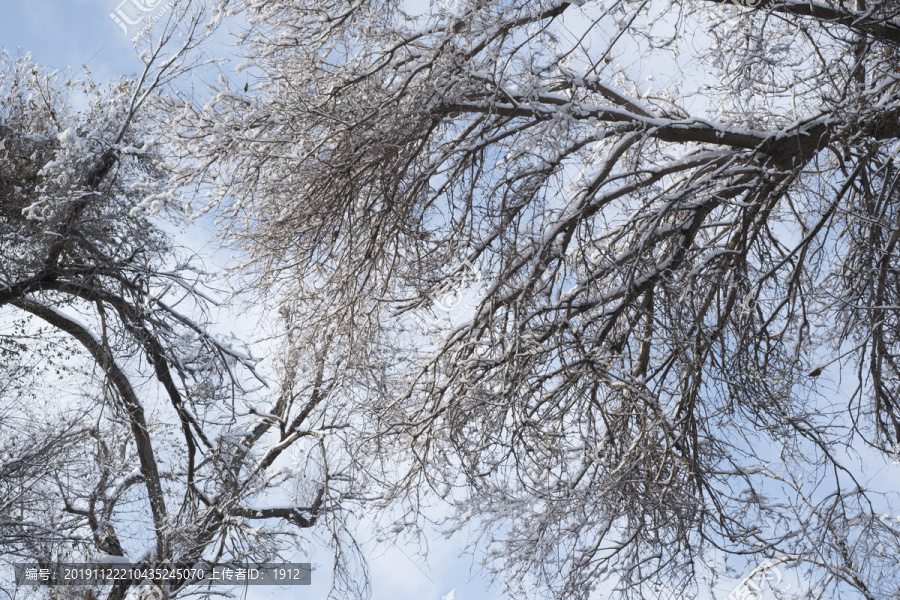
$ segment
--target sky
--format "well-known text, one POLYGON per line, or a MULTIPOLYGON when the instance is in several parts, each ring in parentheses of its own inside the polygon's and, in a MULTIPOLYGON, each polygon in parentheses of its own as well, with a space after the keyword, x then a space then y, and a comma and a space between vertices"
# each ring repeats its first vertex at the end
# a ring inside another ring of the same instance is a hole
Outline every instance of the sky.
MULTIPOLYGON (((0 0, 0 45, 14 55, 31 52, 38 64, 62 70, 69 68, 82 75, 86 67, 95 81, 100 83, 139 72, 143 68, 130 39, 111 16, 118 9, 127 17, 134 18, 134 6, 125 0, 0 0)), ((489 589, 486 579, 473 571, 471 557, 461 555, 466 540, 461 534, 447 541, 434 534, 430 540, 430 555, 428 563, 400 541, 368 556, 374 600, 486 600, 499 597, 498 591, 489 589)), ((246 600, 269 598, 318 600, 327 596, 330 577, 327 573, 313 572, 313 585, 288 588, 251 587, 246 600)), ((209 232, 188 230, 179 235, 180 241, 210 239, 209 232)), ((205 241, 193 249, 208 252, 212 245, 205 241)), ((324 550, 318 561, 327 568, 329 556, 324 550)), ((143 0, 146 5, 166 5, 160 0, 143 0)), ((361 539, 373 537, 375 530, 361 532, 361 539)))
MULTIPOLYGON (((165 5, 163 0, 11 0, 0 0, 0 44, 13 54, 31 52, 38 63, 58 69, 71 68, 77 75, 86 68, 98 83, 138 72, 143 66, 132 45, 130 38, 111 15, 134 16, 132 2, 165 5)), ((486 576, 480 573, 469 555, 464 554, 465 532, 446 540, 436 533, 429 536, 430 555, 427 562, 401 541, 368 556, 374 600, 488 600, 500 597, 499 590, 489 588, 486 576)), ((313 572, 313 585, 288 589, 254 588, 247 594, 247 600, 258 600, 263 598, 294 599, 325 599, 329 584, 327 573, 313 572)), ((212 252, 209 231, 188 231, 178 236, 183 243, 193 239, 199 251, 212 252)), ((371 537, 378 531, 373 524, 359 534, 362 540, 371 537)), ((251 330, 252 325, 237 323, 235 333, 251 330)), ((316 558, 327 567, 329 557, 326 550, 316 558)), ((896 482, 896 472, 888 468, 891 483, 896 482)), ((880 471, 870 476, 884 477, 886 472, 880 471)))

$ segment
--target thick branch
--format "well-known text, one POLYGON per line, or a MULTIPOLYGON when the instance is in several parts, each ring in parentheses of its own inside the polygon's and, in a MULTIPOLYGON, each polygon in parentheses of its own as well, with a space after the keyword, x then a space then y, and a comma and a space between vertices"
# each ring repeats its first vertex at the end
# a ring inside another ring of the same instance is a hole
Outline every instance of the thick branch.
MULTIPOLYGON (((734 130, 705 121, 694 119, 681 121, 643 117, 627 111, 608 107, 578 108, 572 106, 572 118, 579 120, 594 119, 626 127, 630 130, 646 130, 648 137, 671 143, 704 143, 753 150, 771 156, 787 166, 805 162, 816 152, 825 147, 829 139, 829 129, 823 124, 800 126, 793 130, 755 133, 734 130)), ((485 114, 542 119, 550 119, 559 114, 560 99, 548 97, 539 99, 540 104, 536 106, 529 105, 523 97, 523 105, 513 105, 505 103, 471 102, 446 104, 437 109, 439 114, 451 115, 461 113, 485 114)), ((867 129, 864 123, 860 129, 867 129)))
POLYGON ((314 526, 317 520, 324 492, 324 488, 320 488, 317 493, 312 506, 308 507, 275 508, 255 509, 240 506, 234 507, 230 510, 230 515, 250 519, 260 519, 281 518, 294 523, 301 528, 308 528, 314 526), (310 514, 308 518, 302 515, 303 512, 310 514))
POLYGON ((157 552, 161 559, 168 556, 166 538, 166 508, 159 473, 143 408, 132 387, 128 378, 116 362, 110 350, 99 341, 89 330, 77 321, 53 308, 28 299, 16 299, 12 304, 38 317, 75 338, 89 352, 119 393, 129 418, 132 433, 137 447, 141 470, 146 485, 153 520, 157 535, 157 552))
MULTIPOLYGON (((879 20, 868 16, 839 9, 820 3, 791 0, 775 2, 768 10, 793 15, 813 18, 830 25, 840 25, 864 36, 868 35, 884 43, 892 45, 900 45, 900 26, 886 19, 879 20)), ((710 2, 721 4, 729 4, 732 0, 706 0, 710 2)))

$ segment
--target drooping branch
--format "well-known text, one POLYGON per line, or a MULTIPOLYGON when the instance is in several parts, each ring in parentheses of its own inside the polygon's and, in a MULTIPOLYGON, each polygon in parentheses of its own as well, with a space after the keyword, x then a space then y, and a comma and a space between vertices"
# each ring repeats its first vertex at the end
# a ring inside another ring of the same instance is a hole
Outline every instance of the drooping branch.
POLYGON ((168 535, 167 512, 158 468, 152 442, 143 407, 134 390, 127 376, 117 363, 109 348, 96 338, 93 333, 75 319, 51 307, 26 298, 19 298, 10 303, 15 306, 42 319, 51 325, 75 338, 90 354, 118 392, 129 420, 131 432, 136 446, 156 532, 156 543, 158 556, 163 557, 169 556, 167 539, 168 535))

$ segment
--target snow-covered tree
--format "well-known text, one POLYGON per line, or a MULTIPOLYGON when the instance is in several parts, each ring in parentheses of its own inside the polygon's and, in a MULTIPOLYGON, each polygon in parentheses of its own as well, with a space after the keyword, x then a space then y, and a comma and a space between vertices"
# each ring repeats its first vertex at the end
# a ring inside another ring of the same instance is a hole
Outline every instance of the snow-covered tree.
MULTIPOLYGON (((78 562, 127 559, 144 565, 193 564, 198 561, 267 562, 309 555, 311 534, 336 543, 336 575, 345 578, 352 548, 341 546, 342 525, 321 515, 336 513, 339 496, 350 492, 342 462, 332 459, 323 436, 343 422, 324 402, 338 383, 333 360, 326 365, 327 341, 292 353, 264 377, 243 345, 213 333, 216 298, 223 298, 220 273, 207 273, 197 257, 173 243, 173 227, 133 209, 140 200, 166 198, 168 173, 159 133, 146 117, 147 100, 193 65, 192 53, 205 36, 204 15, 187 6, 143 56, 148 68, 139 76, 98 87, 85 75, 45 71, 29 57, 0 56, 0 487, 0 554, 5 562, 78 562)), ((113 586, 88 590, 94 597, 121 600, 138 581, 121 580, 113 586)), ((157 581, 167 599, 199 591, 173 581, 157 581)), ((52 598, 72 597, 73 590, 44 590, 52 598)), ((347 579, 351 592, 365 584, 347 579)))
POLYGON ((899 279, 900 4, 778 0, 747 8, 726 2, 461 0, 422 10, 395 0, 246 1, 241 4, 248 26, 238 43, 244 62, 203 100, 170 97, 162 107, 186 158, 176 181, 207 193, 190 204, 198 214, 213 210, 248 254, 247 272, 302 323, 304 344, 324 335, 337 344, 345 366, 373 397, 360 444, 384 457, 383 498, 417 506, 425 497, 445 498, 452 509, 451 530, 469 521, 481 533, 474 541, 488 564, 520 598, 545 588, 560 598, 587 598, 592 589, 639 597, 690 597, 733 556, 775 557, 802 570, 808 597, 893 597, 900 592, 896 560, 900 531, 886 518, 898 497, 871 489, 857 461, 883 461, 900 438, 899 279), (449 320, 433 315, 469 295, 476 301, 449 320))

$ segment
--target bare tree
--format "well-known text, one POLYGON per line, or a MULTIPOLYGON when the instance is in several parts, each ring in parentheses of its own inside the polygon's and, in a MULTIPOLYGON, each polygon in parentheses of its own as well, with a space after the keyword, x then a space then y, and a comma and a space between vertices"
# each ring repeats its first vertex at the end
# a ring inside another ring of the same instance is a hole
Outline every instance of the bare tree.
POLYGON ((898 343, 898 180, 900 7, 891 2, 857 4, 780 0, 746 9, 720 0, 665 3, 640 0, 589 2, 460 0, 419 16, 403 14, 400 2, 244 2, 248 28, 239 41, 245 60, 233 85, 223 78, 204 104, 168 99, 172 138, 192 160, 181 169, 179 182, 214 191, 194 211, 215 211, 248 254, 247 271, 315 330, 336 337, 348 362, 375 395, 366 440, 385 456, 384 496, 415 504, 428 490, 453 502, 451 528, 471 519, 483 534, 477 542, 491 569, 506 576, 510 591, 526 594, 536 579, 560 598, 585 598, 605 578, 625 597, 690 596, 706 575, 723 567, 710 556, 776 556, 805 571, 808 597, 893 597, 900 588, 894 564, 899 530, 882 517, 898 499, 869 491, 849 456, 873 447, 885 455, 900 439, 898 343), (404 335, 412 315, 428 310, 468 268, 480 299, 468 314, 438 336, 404 335), (823 382, 855 368, 858 384, 846 401, 835 401, 823 382))
MULTIPOLYGON (((267 562, 310 550, 306 529, 335 543, 337 592, 365 589, 365 580, 352 581, 345 566, 354 548, 341 546, 341 522, 319 517, 337 512, 337 501, 352 491, 341 460, 331 458, 329 434, 343 421, 325 401, 340 384, 326 341, 296 352, 266 380, 245 347, 213 334, 216 281, 189 252, 175 246, 160 222, 132 209, 143 199, 152 204, 166 197, 168 171, 146 111, 147 101, 166 84, 193 67, 192 53, 203 39, 206 14, 187 5, 142 55, 148 67, 140 76, 101 87, 70 74, 46 73, 28 57, 0 56, 0 354, 0 553, 6 561, 69 562, 122 558, 147 565, 193 564, 199 561, 267 562), (57 368, 65 381, 55 386, 48 375, 57 368)), ((119 600, 139 581, 124 581, 83 593, 119 600)), ((155 581, 167 599, 198 590, 170 581, 155 581)))

